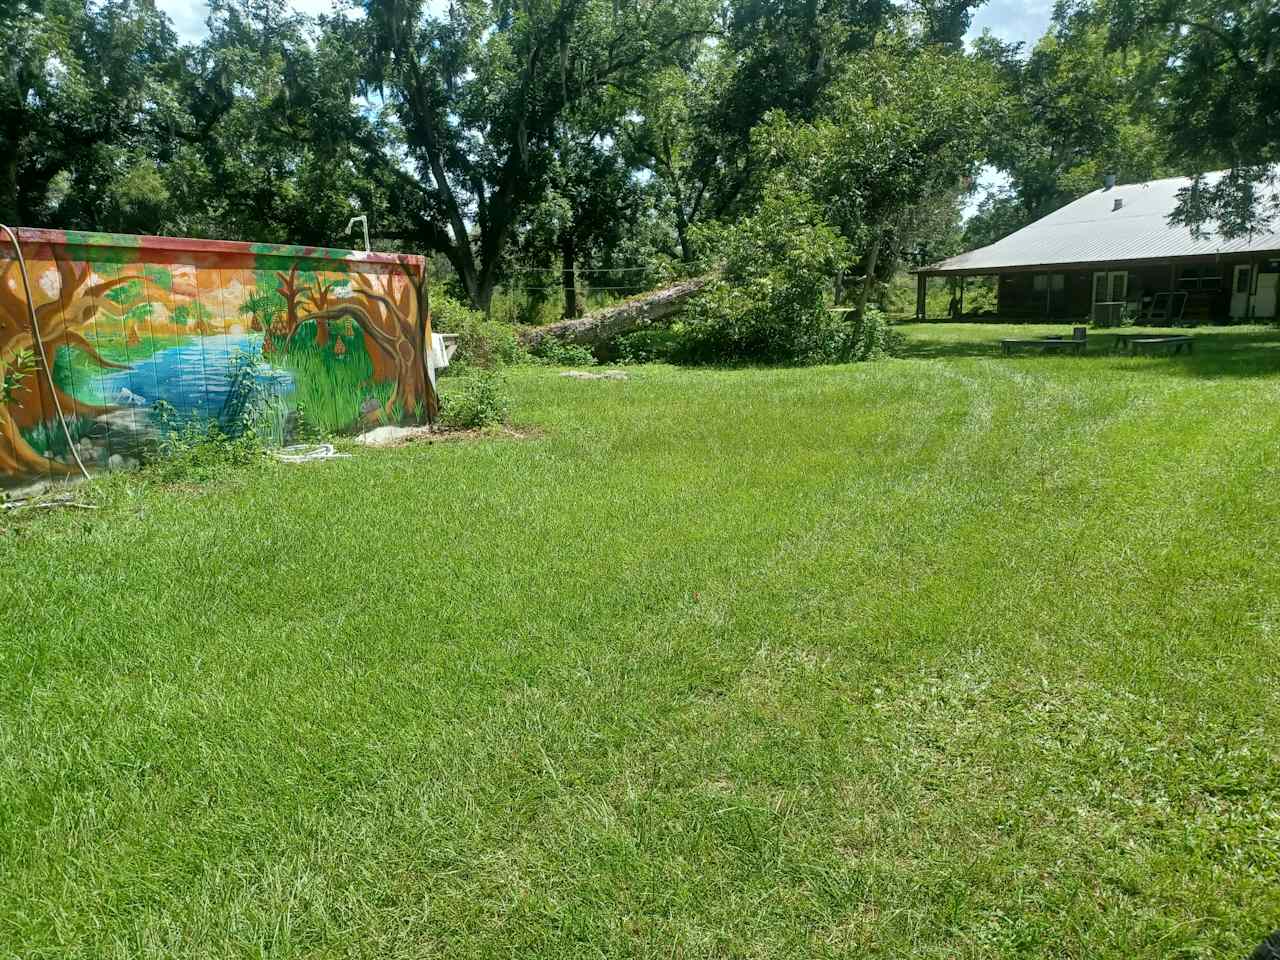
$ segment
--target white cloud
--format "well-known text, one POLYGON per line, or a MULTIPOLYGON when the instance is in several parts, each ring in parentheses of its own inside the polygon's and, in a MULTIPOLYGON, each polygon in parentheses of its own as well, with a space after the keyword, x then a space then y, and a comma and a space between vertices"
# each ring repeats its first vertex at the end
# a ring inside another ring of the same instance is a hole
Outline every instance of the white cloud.
MULTIPOLYGON (((181 41, 186 42, 198 42, 208 34, 206 22, 209 10, 207 2, 203 0, 156 0, 156 7, 169 16, 181 41)), ((312 15, 333 12, 336 0, 292 0, 291 6, 300 13, 312 15)))
POLYGON ((157 8, 168 15, 180 39, 184 42, 196 42, 206 34, 205 20, 208 15, 208 7, 206 3, 189 0, 156 0, 157 8))
POLYGON ((1015 41, 1025 43, 1028 50, 1045 32, 1051 19, 1053 4, 1048 0, 990 0, 975 12, 968 36, 971 40, 981 35, 987 28, 999 39, 1005 42, 1015 41))

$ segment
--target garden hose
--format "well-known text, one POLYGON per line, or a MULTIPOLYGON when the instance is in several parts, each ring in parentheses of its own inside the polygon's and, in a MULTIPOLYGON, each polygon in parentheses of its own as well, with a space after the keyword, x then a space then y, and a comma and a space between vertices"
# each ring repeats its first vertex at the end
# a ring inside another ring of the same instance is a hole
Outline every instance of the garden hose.
POLYGON ((24 289, 33 338, 37 346, 42 367, 48 382, 60 425, 67 442, 68 448, 85 479, 91 478, 80 458, 76 444, 72 439, 52 376, 52 370, 48 360, 37 317, 26 264, 21 247, 14 230, 7 225, 0 223, 0 228, 7 234, 15 250, 24 289))
POLYGON ((333 444, 324 443, 320 444, 295 444, 270 453, 278 461, 288 463, 303 463, 329 459, 350 458, 350 454, 337 452, 333 444))

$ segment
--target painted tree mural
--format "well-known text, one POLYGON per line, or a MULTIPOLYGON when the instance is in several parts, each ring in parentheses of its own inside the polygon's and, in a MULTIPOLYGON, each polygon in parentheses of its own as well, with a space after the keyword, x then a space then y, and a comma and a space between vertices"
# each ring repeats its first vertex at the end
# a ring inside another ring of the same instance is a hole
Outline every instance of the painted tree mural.
POLYGON ((282 441, 290 429, 283 413, 306 402, 308 415, 324 430, 345 431, 370 423, 433 420, 439 407, 427 364, 432 340, 424 262, 416 257, 303 248, 83 234, 73 237, 53 231, 27 231, 27 254, 37 322, 52 370, 30 366, 34 342, 17 259, 0 259, 0 421, 0 483, 10 485, 77 473, 74 456, 84 449, 90 467, 134 463, 156 432, 184 423, 224 422, 232 409, 239 418, 246 405, 227 401, 249 378, 265 404, 277 411, 282 441), (64 433, 56 415, 59 404, 69 427, 64 433))
POLYGON ((295 274, 281 275, 280 293, 289 305, 289 339, 294 336, 302 320, 313 320, 317 326, 317 343, 321 342, 320 328, 325 326, 324 342, 328 341, 327 324, 337 320, 350 320, 361 330, 365 348, 373 363, 375 381, 395 383, 395 388, 383 409, 383 415, 389 418, 398 407, 406 417, 434 419, 438 411, 438 401, 422 358, 429 349, 430 323, 428 314, 425 275, 415 272, 407 261, 400 261, 398 272, 381 276, 359 273, 352 275, 349 294, 334 295, 335 286, 319 285, 307 295, 307 302, 317 305, 317 311, 304 317, 296 313, 294 305, 299 298, 295 274))
MULTIPOLYGON (((123 276, 95 282, 90 264, 55 258, 56 284, 32 283, 34 313, 46 355, 52 358, 65 346, 82 352, 101 367, 120 368, 124 366, 105 359, 82 333, 107 302, 105 293, 135 278, 123 276)), ((11 401, 0 409, 0 473, 11 474, 45 473, 70 474, 76 468, 42 457, 21 434, 22 429, 47 419, 55 409, 54 396, 66 415, 93 415, 107 412, 111 407, 87 403, 50 383, 42 369, 33 369, 20 378, 11 401)), ((23 352, 34 349, 36 341, 17 259, 6 262, 0 281, 0 365, 7 367, 23 352)))

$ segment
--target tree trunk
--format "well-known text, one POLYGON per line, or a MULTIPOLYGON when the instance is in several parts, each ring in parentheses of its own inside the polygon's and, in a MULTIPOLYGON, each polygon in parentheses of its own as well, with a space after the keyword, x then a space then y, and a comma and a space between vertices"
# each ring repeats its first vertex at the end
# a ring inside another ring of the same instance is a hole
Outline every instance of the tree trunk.
POLYGON ((866 304, 873 284, 881 245, 881 237, 878 232, 873 239, 866 258, 864 281, 859 296, 857 308, 857 315, 860 321, 865 317, 866 304))
POLYGON ((487 313, 492 295, 492 284, 488 285, 487 295, 478 273, 471 264, 467 263, 460 257, 449 256, 450 260, 465 292, 472 308, 487 313))
POLYGON ((496 285, 496 277, 489 277, 482 282, 477 281, 474 289, 471 293, 471 304, 473 308, 484 313, 488 318, 496 285))
POLYGON ((562 272, 562 285, 564 296, 563 319, 571 320, 579 317, 579 308, 577 294, 575 267, 575 247, 574 238, 571 232, 566 231, 561 238, 562 272))
POLYGON ((527 347, 535 347, 544 339, 550 337, 568 342, 589 345, 601 343, 619 334, 626 333, 675 314, 683 307, 684 302, 709 282, 710 277, 705 276, 690 280, 644 295, 618 305, 591 312, 580 318, 526 329, 520 333, 522 343, 527 347))
POLYGON ((681 252, 682 262, 691 263, 693 259, 691 245, 689 239, 689 222, 683 206, 682 198, 677 197, 676 210, 676 227, 677 237, 681 252))

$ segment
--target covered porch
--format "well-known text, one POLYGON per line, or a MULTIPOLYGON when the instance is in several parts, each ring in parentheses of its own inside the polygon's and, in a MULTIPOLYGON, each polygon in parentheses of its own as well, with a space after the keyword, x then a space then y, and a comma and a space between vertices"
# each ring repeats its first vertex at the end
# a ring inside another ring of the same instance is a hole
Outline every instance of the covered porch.
POLYGON ((921 321, 1088 322, 1102 327, 1127 323, 1152 323, 1186 325, 1273 320, 1277 314, 1277 286, 1280 281, 1280 253, 1237 257, 1211 256, 996 267, 948 268, 941 264, 916 270, 916 319, 921 321))

